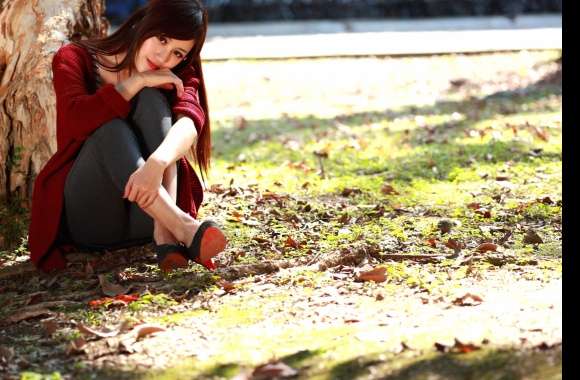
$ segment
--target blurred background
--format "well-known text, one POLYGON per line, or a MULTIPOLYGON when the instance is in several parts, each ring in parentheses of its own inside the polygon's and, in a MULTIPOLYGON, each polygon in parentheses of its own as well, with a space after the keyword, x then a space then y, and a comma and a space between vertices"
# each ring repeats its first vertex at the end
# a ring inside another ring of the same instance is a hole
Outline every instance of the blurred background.
MULTIPOLYGON (((562 0, 206 0, 204 3, 209 10, 210 22, 242 22, 265 21, 363 18, 368 19, 454 17, 503 15, 511 19, 524 14, 553 13, 562 11, 562 0)), ((118 24, 139 6, 145 4, 147 0, 106 0, 107 7, 106 14, 112 24, 118 24)))

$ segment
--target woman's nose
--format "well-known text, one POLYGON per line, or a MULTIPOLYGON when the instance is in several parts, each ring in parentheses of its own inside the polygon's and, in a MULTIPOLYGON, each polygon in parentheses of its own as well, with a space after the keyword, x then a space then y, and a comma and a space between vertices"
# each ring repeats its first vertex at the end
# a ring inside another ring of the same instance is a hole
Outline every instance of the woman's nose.
POLYGON ((168 60, 170 52, 168 49, 162 49, 156 52, 156 57, 161 64, 165 63, 168 60))

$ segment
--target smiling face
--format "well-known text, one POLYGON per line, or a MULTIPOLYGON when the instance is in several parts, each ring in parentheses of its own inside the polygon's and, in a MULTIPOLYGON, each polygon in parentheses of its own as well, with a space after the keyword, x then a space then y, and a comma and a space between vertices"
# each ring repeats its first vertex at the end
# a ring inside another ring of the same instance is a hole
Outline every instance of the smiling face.
POLYGON ((138 71, 141 72, 166 68, 171 69, 183 61, 194 45, 194 40, 179 40, 160 35, 148 38, 143 43, 135 58, 135 64, 138 71))

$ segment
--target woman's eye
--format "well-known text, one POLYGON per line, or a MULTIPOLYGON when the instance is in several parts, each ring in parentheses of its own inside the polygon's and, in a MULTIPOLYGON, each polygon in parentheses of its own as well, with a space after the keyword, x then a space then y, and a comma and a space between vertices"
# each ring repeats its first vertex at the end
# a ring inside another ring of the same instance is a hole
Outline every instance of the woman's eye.
POLYGON ((161 36, 157 37, 159 38, 159 41, 163 44, 165 44, 167 41, 165 37, 161 36))
POLYGON ((181 53, 177 52, 174 54, 180 59, 184 58, 183 57, 183 55, 181 53))

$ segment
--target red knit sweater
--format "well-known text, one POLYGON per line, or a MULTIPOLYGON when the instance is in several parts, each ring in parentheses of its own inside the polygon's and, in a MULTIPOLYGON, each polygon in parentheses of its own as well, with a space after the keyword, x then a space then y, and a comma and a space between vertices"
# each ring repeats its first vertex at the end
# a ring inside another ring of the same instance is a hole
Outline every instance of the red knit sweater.
MULTIPOLYGON (((59 49, 52 60, 53 82, 56 96, 57 118, 57 151, 48 161, 35 179, 29 231, 29 246, 32 262, 43 271, 65 268, 63 249, 56 241, 63 205, 65 180, 83 143, 91 133, 105 123, 115 118, 127 118, 131 105, 120 95, 112 84, 107 84, 97 89, 93 61, 87 50, 69 43, 59 49)), ((204 124, 205 114, 199 103, 197 90, 200 82, 193 67, 187 67, 175 74, 182 79, 185 91, 179 99, 172 91, 170 102, 174 114, 182 114, 192 119, 199 135, 204 124)), ((195 217, 203 199, 203 189, 197 176, 189 163, 184 157, 178 161, 178 180, 177 205, 184 211, 195 217)))

